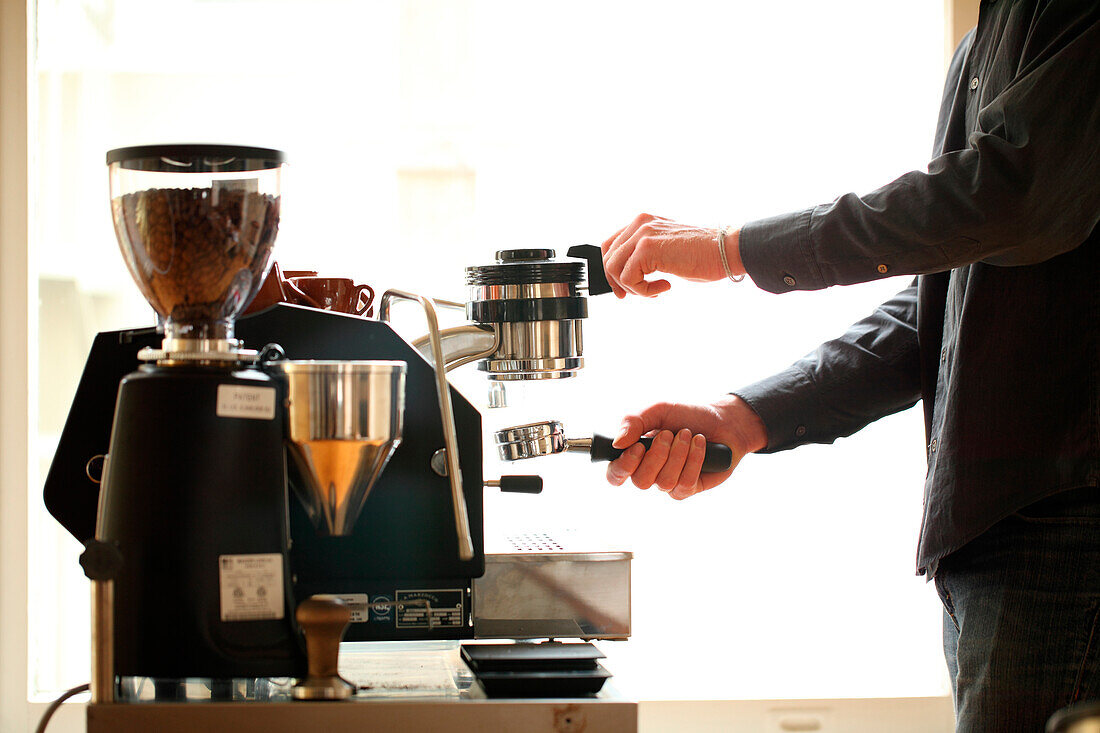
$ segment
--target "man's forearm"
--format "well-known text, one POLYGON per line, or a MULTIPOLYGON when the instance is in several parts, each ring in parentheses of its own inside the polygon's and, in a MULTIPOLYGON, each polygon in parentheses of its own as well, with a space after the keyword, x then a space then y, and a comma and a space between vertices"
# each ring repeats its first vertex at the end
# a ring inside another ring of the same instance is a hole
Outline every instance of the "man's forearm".
POLYGON ((749 406, 766 427, 767 445, 759 452, 772 452, 793 448, 806 443, 831 443, 837 438, 852 434, 876 419, 912 406, 920 397, 919 352, 916 335, 916 288, 915 284, 880 306, 872 315, 855 324, 842 336, 827 342, 780 373, 733 392, 749 406))

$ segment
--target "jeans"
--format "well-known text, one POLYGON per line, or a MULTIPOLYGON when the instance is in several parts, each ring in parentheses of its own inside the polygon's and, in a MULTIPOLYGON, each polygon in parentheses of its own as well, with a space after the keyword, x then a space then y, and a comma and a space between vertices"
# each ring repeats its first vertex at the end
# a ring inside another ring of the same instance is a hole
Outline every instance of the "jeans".
POLYGON ((942 561, 934 580, 944 608, 943 645, 952 685, 958 733, 1014 731, 1041 732, 1054 711, 1073 702, 1100 698, 1100 488, 1088 487, 1065 491, 1023 508, 942 561))

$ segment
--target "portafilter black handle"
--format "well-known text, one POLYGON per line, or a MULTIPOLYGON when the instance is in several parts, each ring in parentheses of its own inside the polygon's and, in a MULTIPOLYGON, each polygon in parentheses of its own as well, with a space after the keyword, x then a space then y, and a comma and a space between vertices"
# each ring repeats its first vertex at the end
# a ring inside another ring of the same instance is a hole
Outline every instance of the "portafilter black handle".
POLYGON ((571 247, 566 251, 568 256, 587 260, 588 295, 593 296, 612 292, 612 288, 609 283, 603 265, 601 248, 597 246, 584 244, 571 247))
MULTIPOLYGON (((729 470, 732 464, 732 452, 730 448, 723 444, 708 442, 701 471, 705 473, 715 473, 729 470)), ((592 461, 614 460, 621 456, 624 450, 612 446, 612 439, 601 435, 593 435, 590 452, 592 461)), ((638 441, 648 450, 652 443, 652 438, 644 437, 638 441)))

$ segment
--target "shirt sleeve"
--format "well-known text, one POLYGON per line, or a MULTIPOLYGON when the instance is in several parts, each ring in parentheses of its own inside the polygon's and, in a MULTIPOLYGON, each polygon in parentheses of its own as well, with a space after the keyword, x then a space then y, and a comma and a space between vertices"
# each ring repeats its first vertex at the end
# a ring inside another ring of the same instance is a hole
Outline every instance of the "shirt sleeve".
MULTIPOLYGON (((1100 217, 1100 3, 1077 4, 1087 8, 1068 19, 1057 3, 1049 3, 1028 29, 1029 47, 1015 77, 998 93, 979 107, 976 127, 965 148, 935 157, 925 171, 913 171, 867 195, 846 194, 831 203, 747 224, 740 233, 740 254, 748 273, 760 288, 777 293, 869 281, 895 275, 940 272, 977 261, 1002 266, 1035 264, 1077 247, 1091 234, 1100 217)), ((965 74, 961 79, 965 89, 974 85, 965 74)))
POLYGON ((830 443, 838 437, 850 435, 878 418, 911 407, 920 397, 919 353, 916 328, 917 308, 917 287, 915 282, 836 339, 827 342, 780 373, 733 392, 748 403, 764 422, 768 435, 767 453, 793 448, 806 443, 830 443))

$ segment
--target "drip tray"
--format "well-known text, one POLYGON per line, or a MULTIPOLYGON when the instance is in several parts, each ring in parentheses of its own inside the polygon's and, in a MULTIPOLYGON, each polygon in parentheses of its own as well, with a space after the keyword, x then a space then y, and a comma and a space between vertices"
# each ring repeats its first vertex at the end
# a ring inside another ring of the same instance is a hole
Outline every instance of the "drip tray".
POLYGON ((484 575, 473 580, 473 609, 474 637, 480 639, 520 639, 571 638, 588 640, 629 638, 631 629, 630 580, 631 552, 588 551, 592 544, 582 539, 579 543, 567 533, 533 532, 508 536, 503 547, 494 547, 487 537, 484 575))
POLYGON ((611 674, 597 662, 606 656, 591 644, 549 642, 540 644, 519 643, 515 644, 463 644, 461 651, 462 658, 474 673, 489 697, 572 697, 597 694, 611 674))

